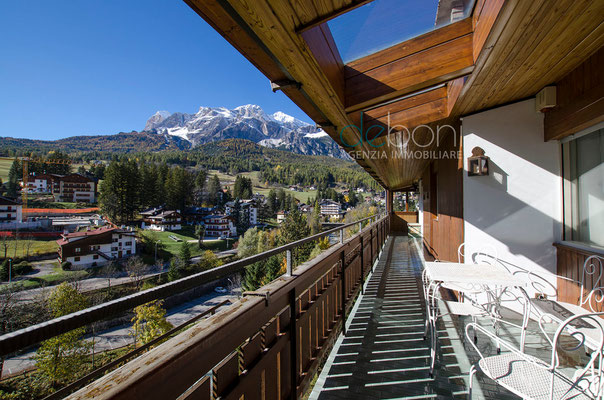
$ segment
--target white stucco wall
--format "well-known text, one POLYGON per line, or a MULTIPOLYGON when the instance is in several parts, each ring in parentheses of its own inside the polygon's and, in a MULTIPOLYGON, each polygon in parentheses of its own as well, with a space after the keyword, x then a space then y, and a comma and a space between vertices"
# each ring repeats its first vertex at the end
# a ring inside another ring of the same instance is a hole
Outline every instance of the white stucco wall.
POLYGON ((468 262, 471 253, 485 244, 493 245, 497 250, 500 262, 512 270, 525 269, 546 276, 551 283, 555 285, 555 280, 551 274, 556 272, 556 253, 552 243, 560 238, 562 212, 561 174, 559 146, 558 142, 543 142, 543 115, 535 111, 534 100, 532 99, 465 117, 462 122, 464 163, 463 192, 465 242, 467 247, 465 257, 468 262), (467 177, 467 160, 475 146, 481 147, 489 158, 490 175, 467 177))

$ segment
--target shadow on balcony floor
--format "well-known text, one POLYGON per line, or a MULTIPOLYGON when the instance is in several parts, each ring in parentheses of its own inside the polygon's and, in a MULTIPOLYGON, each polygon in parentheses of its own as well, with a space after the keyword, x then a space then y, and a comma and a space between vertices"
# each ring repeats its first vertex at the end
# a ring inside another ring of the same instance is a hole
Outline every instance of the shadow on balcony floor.
MULTIPOLYGON (((438 325, 439 351, 434 378, 429 377, 429 341, 423 339, 425 312, 421 284, 422 256, 418 254, 419 239, 402 236, 390 237, 373 273, 367 282, 365 292, 356 303, 347 322, 347 335, 339 338, 324 367, 309 398, 313 400, 340 399, 433 399, 467 398, 467 372, 471 366, 468 354, 451 319, 446 319, 438 325)), ((517 397, 495 385, 492 381, 484 382, 480 376, 475 384, 474 399, 517 399, 517 397)))

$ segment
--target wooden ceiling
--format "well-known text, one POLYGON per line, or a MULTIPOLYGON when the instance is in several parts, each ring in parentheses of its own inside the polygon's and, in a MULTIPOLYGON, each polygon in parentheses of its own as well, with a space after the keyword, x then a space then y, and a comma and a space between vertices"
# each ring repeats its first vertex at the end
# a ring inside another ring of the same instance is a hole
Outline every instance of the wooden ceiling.
MULTIPOLYGON (((384 187, 395 191, 413 185, 430 160, 424 159, 394 157, 388 149, 386 135, 416 128, 421 125, 433 127, 446 124, 457 126, 460 116, 535 95, 540 89, 559 80, 604 44, 604 1, 578 0, 477 0, 471 17, 346 64, 343 63, 326 21, 370 1, 368 0, 185 0, 192 8, 273 82, 282 84, 284 93, 317 123, 384 187)), ((427 143, 431 135, 427 128, 418 128, 414 136, 418 143, 427 143)), ((422 147, 409 142, 408 151, 432 149, 432 146, 422 147)))

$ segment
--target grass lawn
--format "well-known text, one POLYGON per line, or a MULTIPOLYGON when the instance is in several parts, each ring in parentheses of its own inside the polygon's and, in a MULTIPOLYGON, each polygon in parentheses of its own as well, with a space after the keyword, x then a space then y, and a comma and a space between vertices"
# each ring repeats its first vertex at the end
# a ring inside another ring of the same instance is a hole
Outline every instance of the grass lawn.
MULTIPOLYGON (((18 258, 24 258, 26 255, 33 256, 52 253, 56 253, 58 249, 58 246, 55 239, 37 239, 33 240, 23 239, 14 240, 14 238, 8 238, 7 242, 8 246, 6 255, 9 257, 18 258)), ((4 243, 0 241, 0 255, 4 257, 4 243)))
POLYGON ((49 274, 37 277, 33 277, 15 282, 14 282, 9 285, 3 285, 0 289, 0 293, 5 292, 9 287, 20 286, 20 290, 30 289, 54 285, 57 285, 63 282, 82 279, 86 278, 89 274, 88 270, 66 271, 62 270, 58 264, 53 270, 53 272, 49 274))
POLYGON ((28 196, 28 207, 31 208, 57 209, 67 209, 86 208, 91 207, 91 205, 82 203, 64 202, 57 202, 45 200, 44 198, 36 198, 32 196, 28 196))
MULTIPOLYGON (((234 239, 228 239, 228 249, 227 246, 227 240, 219 239, 204 239, 203 244, 203 249, 201 249, 202 252, 206 250, 217 251, 222 251, 227 250, 233 247, 233 245, 236 240, 234 239)), ((197 244, 194 245, 197 247, 197 244)))
MULTIPOLYGON (((161 240, 162 246, 164 250, 172 255, 178 255, 181 248, 182 242, 178 242, 170 238, 171 235, 185 241, 194 241, 194 243, 190 243, 191 247, 191 253, 192 257, 200 255, 206 250, 217 251, 227 250, 226 244, 226 240, 212 239, 206 238, 203 243, 203 248, 200 249, 197 244, 197 238, 194 233, 194 227, 192 226, 185 225, 182 230, 174 231, 156 232, 159 240, 161 240)), ((229 247, 232 247, 235 240, 229 238, 229 247)))
MULTIPOLYGON (((259 171, 254 171, 250 172, 245 172, 238 175, 247 177, 252 180, 253 188, 253 193, 258 193, 267 196, 271 189, 277 189, 281 186, 273 185, 266 185, 258 180, 259 171)), ((208 175, 210 178, 217 174, 223 186, 227 186, 232 189, 236 176, 231 175, 214 170, 210 170, 208 175)), ((316 198, 317 194, 316 190, 312 191, 296 192, 290 190, 286 187, 282 187, 287 194, 291 194, 303 203, 308 203, 308 198, 316 198)))
POLYGON ((13 161, 12 160, 0 159, 0 177, 4 183, 8 181, 8 177, 9 171, 13 161))

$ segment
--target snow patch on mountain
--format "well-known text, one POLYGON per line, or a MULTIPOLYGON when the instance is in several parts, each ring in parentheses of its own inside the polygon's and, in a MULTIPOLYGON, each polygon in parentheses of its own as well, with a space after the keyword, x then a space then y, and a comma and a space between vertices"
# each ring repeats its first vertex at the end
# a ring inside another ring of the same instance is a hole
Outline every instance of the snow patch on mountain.
POLYGON ((247 139, 266 147, 278 148, 302 154, 332 156, 342 158, 348 158, 347 154, 321 129, 279 111, 269 116, 259 105, 249 104, 237 107, 231 110, 224 107, 200 107, 196 114, 178 113, 170 113, 163 111, 159 111, 149 118, 145 126, 145 131, 179 137, 189 142, 194 146, 219 140, 234 138, 247 139))
POLYGON ((319 138, 328 136, 328 135, 325 131, 321 130, 319 132, 313 133, 309 133, 304 136, 304 137, 309 138, 319 138))

